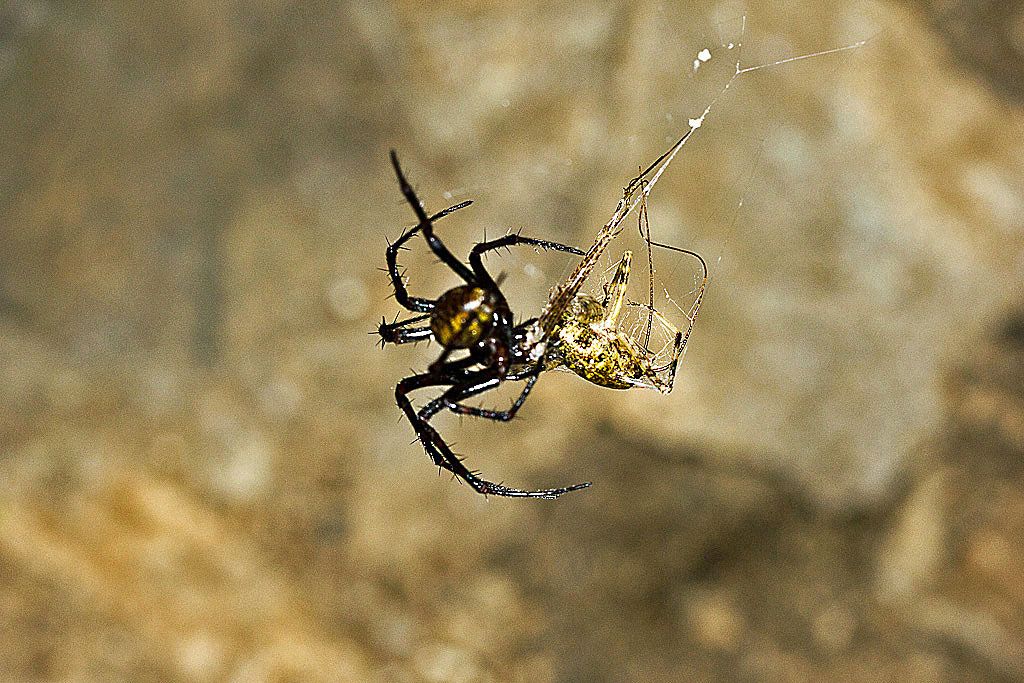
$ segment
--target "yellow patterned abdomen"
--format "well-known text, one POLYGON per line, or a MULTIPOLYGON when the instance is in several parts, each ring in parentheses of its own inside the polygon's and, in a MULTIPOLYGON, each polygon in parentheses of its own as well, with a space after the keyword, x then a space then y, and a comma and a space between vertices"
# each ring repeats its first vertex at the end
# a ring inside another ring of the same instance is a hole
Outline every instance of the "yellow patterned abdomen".
POLYGON ((605 314, 605 307, 593 297, 580 295, 570 304, 555 332, 556 342, 551 367, 563 366, 590 382, 607 388, 626 389, 648 385, 644 380, 648 370, 629 338, 614 329, 602 324, 605 314))

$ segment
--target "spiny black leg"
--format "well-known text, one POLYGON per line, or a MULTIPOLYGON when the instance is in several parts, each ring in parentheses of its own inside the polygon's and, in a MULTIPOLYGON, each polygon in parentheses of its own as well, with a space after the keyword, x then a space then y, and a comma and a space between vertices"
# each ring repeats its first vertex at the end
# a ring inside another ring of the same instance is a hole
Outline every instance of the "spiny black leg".
POLYGON ((376 332, 381 338, 381 345, 388 343, 401 344, 429 339, 432 334, 430 326, 415 327, 411 328, 407 326, 423 321, 430 317, 430 313, 398 322, 387 323, 386 318, 382 320, 376 332))
MULTIPOLYGON (((396 401, 405 413, 416 432, 427 453, 436 465, 452 472, 473 487, 478 493, 510 497, 555 498, 565 493, 587 487, 589 482, 568 487, 532 491, 516 489, 486 481, 468 469, 447 445, 436 430, 416 413, 407 395, 418 388, 447 383, 436 375, 428 373, 414 376, 401 380, 396 388, 396 401)), ((469 396, 479 392, 471 380, 466 383, 453 386, 446 393, 469 396)), ((489 384, 489 380, 484 380, 483 384, 489 384)))
POLYGON ((578 248, 551 241, 534 238, 525 237, 516 233, 511 233, 502 237, 476 244, 473 248, 471 253, 477 254, 477 255, 503 247, 518 245, 529 245, 541 248, 567 252, 582 256, 584 252, 578 248))
POLYGON ((429 217, 430 222, 432 223, 458 210, 466 207, 472 204, 472 200, 467 200, 447 208, 429 217))
MULTIPOLYGON (((447 406, 452 412, 469 414, 492 419, 506 421, 511 419, 528 396, 540 373, 540 367, 531 367, 517 374, 508 375, 503 379, 514 380, 528 378, 528 384, 509 411, 490 411, 462 405, 457 402, 492 389, 499 385, 501 380, 494 370, 488 369, 466 374, 464 379, 447 390, 442 395, 425 406, 419 411, 418 416, 421 421, 426 422, 443 407, 447 406)), ((514 495, 541 494, 531 497, 554 497, 562 493, 588 487, 590 482, 557 489, 527 492, 514 489, 506 489, 510 491, 520 491, 514 495)), ((513 495, 508 493, 501 493, 498 495, 513 495)))
POLYGON ((389 274, 395 293, 395 298, 400 305, 409 310, 415 312, 428 313, 434 309, 435 301, 418 297, 409 296, 402 274, 398 271, 397 255, 400 250, 405 249, 404 245, 421 227, 417 226, 406 231, 393 243, 389 244, 386 250, 386 260, 389 274))
POLYGON ((445 384, 455 384, 461 382, 472 372, 469 368, 480 363, 479 360, 471 356, 466 356, 461 358, 444 363, 440 370, 440 374, 446 378, 445 384))
POLYGON ((584 255, 584 252, 574 247, 569 246, 554 242, 521 236, 513 233, 500 238, 476 244, 471 251, 469 259, 471 265, 478 278, 484 281, 494 283, 494 281, 484 267, 482 263, 481 255, 491 250, 517 245, 528 245, 540 248, 568 252, 580 256, 584 255))
POLYGON ((480 409, 470 406, 463 406, 452 401, 465 399, 470 394, 451 400, 447 394, 437 397, 421 408, 418 414, 421 419, 428 420, 443 408, 447 407, 454 412, 504 421, 510 420, 529 394, 543 368, 539 365, 527 366, 517 372, 509 373, 500 380, 496 372, 488 369, 474 371, 466 369, 477 362, 470 357, 444 363, 442 371, 446 378, 446 382, 453 385, 471 383, 477 387, 473 394, 481 393, 497 386, 502 381, 516 381, 527 379, 528 383, 509 411, 493 411, 480 409), (493 417, 499 413, 503 415, 508 413, 508 417, 493 417))
MULTIPOLYGON (((413 230, 421 230, 430 247, 435 254, 458 275, 469 284, 476 284, 476 279, 471 271, 451 253, 443 243, 433 232, 432 219, 428 217, 422 204, 402 173, 395 151, 391 149, 390 158, 400 184, 401 190, 407 201, 412 207, 420 223, 413 230)), ((463 203, 455 208, 446 211, 450 213, 467 204, 463 203)), ((445 211, 437 216, 445 215, 445 211)))
POLYGON ((452 387, 441 395, 423 406, 418 413, 420 420, 427 420, 444 408, 458 405, 454 402, 472 395, 481 393, 497 387, 503 381, 493 369, 486 369, 479 371, 465 371, 460 378, 452 382, 452 387), (463 386, 468 384, 473 386, 474 391, 470 394, 453 396, 453 392, 457 386, 463 386))
MULTIPOLYGON (((386 259, 388 267, 388 272, 395 292, 396 300, 406 309, 416 312, 428 312, 433 310, 435 302, 431 300, 418 297, 413 297, 408 294, 403 277, 398 269, 397 256, 399 251, 406 249, 403 245, 420 230, 421 226, 417 225, 402 234, 396 242, 389 245, 386 251, 386 259)), ((428 221, 433 222, 471 204, 471 201, 466 201, 448 208, 430 217, 428 221)))
POLYGON ((505 422, 512 420, 519 409, 532 389, 538 378, 538 375, 533 375, 527 381, 526 385, 520 395, 508 410, 502 411, 498 411, 480 408, 472 406, 467 406, 460 403, 454 403, 449 405, 449 409, 453 412, 460 414, 467 415, 505 422))
POLYGON ((436 374, 444 372, 444 367, 448 361, 448 358, 455 349, 451 347, 444 347, 440 355, 428 368, 429 372, 436 374))
MULTIPOLYGON (((527 383, 523 390, 508 410, 499 411, 469 406, 446 399, 446 395, 438 398, 427 407, 431 407, 436 401, 456 414, 467 415, 505 422, 512 420, 520 407, 525 401, 537 380, 540 371, 536 370, 533 374, 528 376, 527 383)), ((506 380, 522 379, 519 377, 507 376, 506 380)), ((430 411, 436 413, 439 408, 430 411)), ((484 387, 484 391, 492 387, 484 387)), ((421 410, 421 418, 424 411, 421 410)))
POLYGON ((408 397, 409 393, 418 389, 448 383, 445 378, 429 373, 422 373, 405 378, 398 383, 395 390, 396 402, 406 415, 428 455, 436 466, 455 472, 448 460, 435 445, 435 440, 443 443, 435 430, 418 416, 408 397))
MULTIPOLYGON (((451 387, 440 397, 440 401, 456 412, 456 407, 462 407, 456 402, 484 392, 497 386, 501 381, 493 369, 485 369, 467 376, 464 381, 451 387)), ((561 488, 536 491, 524 491, 503 487, 479 480, 483 484, 490 486, 498 486, 504 491, 483 491, 474 484, 474 488, 484 493, 493 492, 498 495, 554 498, 563 493, 588 487, 589 482, 561 488)), ((537 378, 537 374, 532 374, 526 388, 510 411, 513 416, 525 399, 537 378)), ((430 419, 424 416, 425 409, 420 411, 420 417, 425 420, 430 419)), ((480 411, 497 415, 497 411, 480 411)))

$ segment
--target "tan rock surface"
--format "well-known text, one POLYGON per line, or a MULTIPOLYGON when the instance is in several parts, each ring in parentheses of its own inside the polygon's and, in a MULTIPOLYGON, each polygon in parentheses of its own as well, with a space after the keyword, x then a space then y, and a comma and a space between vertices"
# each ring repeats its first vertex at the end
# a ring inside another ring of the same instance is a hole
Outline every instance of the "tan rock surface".
MULTIPOLYGON (((1024 12, 1019 3, 748 3, 743 55, 748 66, 872 38, 862 49, 742 75, 722 98, 651 196, 655 237, 702 252, 713 274, 673 395, 601 390, 566 374, 546 374, 513 424, 439 418, 442 432, 490 478, 533 487, 594 480, 592 489, 553 502, 485 500, 433 470, 392 400, 396 381, 432 360, 437 347, 377 349, 367 332, 397 309, 382 273, 385 241, 412 223, 385 158, 394 146, 427 207, 473 198, 475 205, 442 224, 454 252, 506 229, 585 246, 611 212, 622 186, 721 91, 738 51, 741 6, 658 3, 215 3, 7 3, 0 17, 0 549, 0 679, 114 681, 1017 680, 1024 677, 1024 468, 1024 325, 1024 120, 1020 97, 1024 12)), ((517 312, 532 316, 571 261, 526 250, 496 259, 517 312)), ((418 243, 402 256, 416 293, 439 293, 453 281, 418 243)), ((693 273, 665 258, 658 274, 684 300, 693 273)), ((624 233, 609 258, 637 245, 624 233)))

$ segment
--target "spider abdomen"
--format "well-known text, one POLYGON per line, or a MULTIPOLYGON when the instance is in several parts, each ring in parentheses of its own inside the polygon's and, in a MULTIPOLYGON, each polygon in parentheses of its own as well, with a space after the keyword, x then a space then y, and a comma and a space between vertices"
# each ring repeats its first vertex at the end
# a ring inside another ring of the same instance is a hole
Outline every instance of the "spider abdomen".
POLYGON ((489 332, 495 323, 496 313, 499 303, 494 294, 486 289, 471 285, 463 285, 447 291, 438 299, 430 319, 430 328, 437 341, 446 348, 459 349, 470 348, 489 332))

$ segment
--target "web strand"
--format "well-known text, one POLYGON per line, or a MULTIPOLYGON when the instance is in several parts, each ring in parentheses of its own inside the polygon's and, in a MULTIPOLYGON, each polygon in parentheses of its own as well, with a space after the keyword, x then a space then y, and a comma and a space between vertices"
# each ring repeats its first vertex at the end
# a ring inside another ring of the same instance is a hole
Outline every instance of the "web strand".
POLYGON ((689 119, 689 128, 673 145, 627 185, 611 217, 598 234, 593 245, 564 283, 554 288, 548 303, 538 318, 536 335, 537 339, 537 357, 543 355, 545 341, 557 325, 561 316, 590 274, 605 250, 618 233, 621 222, 631 214, 641 202, 645 202, 664 172, 696 130, 700 128, 715 106, 741 75, 794 62, 835 54, 859 48, 866 44, 868 39, 842 46, 747 67, 742 67, 742 51, 746 20, 745 14, 742 19, 740 37, 736 44, 737 54, 734 72, 719 93, 711 100, 698 117, 689 119))

